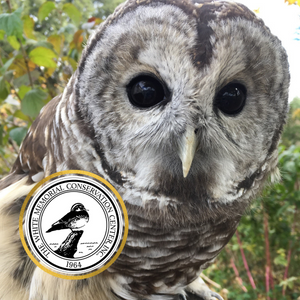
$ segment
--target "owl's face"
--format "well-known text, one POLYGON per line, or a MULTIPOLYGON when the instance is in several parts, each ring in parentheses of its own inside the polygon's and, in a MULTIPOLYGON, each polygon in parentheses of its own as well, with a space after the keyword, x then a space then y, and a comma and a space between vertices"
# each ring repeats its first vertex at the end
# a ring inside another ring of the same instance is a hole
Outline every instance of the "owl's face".
POLYGON ((85 50, 76 75, 76 99, 81 116, 95 134, 96 141, 113 169, 130 179, 130 184, 136 188, 145 191, 153 198, 157 194, 180 201, 193 201, 230 202, 238 199, 245 200, 250 199, 267 176, 276 170, 278 142, 287 111, 287 93, 289 78, 286 54, 280 43, 254 14, 243 6, 224 2, 196 4, 185 1, 158 1, 131 1, 116 11, 113 18, 108 18, 91 37, 85 50))

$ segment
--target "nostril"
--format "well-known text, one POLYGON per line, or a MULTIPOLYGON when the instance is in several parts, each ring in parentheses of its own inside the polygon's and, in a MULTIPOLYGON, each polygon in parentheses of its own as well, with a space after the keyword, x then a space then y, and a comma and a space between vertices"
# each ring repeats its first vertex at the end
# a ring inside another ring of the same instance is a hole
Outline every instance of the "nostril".
POLYGON ((195 129, 194 132, 196 134, 197 134, 199 129, 195 129))

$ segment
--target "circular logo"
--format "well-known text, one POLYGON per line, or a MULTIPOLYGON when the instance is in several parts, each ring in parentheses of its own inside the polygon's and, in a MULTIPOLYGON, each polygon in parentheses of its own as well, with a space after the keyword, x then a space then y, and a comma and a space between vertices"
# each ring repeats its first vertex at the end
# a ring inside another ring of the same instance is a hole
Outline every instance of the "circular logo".
POLYGON ((128 220, 125 206, 119 194, 107 181, 97 175, 83 171, 63 171, 52 175, 46 178, 34 187, 27 197, 22 208, 20 218, 20 234, 23 245, 27 253, 36 264, 48 273, 58 277, 70 279, 81 279, 90 277, 101 272, 110 266, 117 258, 125 245, 128 229, 128 220), (56 176, 60 177, 53 180, 56 176))

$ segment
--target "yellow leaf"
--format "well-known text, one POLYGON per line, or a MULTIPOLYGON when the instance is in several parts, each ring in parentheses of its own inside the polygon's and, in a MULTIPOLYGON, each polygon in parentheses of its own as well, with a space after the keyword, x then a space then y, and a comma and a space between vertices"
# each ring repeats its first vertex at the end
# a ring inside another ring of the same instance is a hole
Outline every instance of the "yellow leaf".
POLYGON ((54 34, 56 35, 52 35, 48 37, 47 41, 53 45, 54 49, 58 55, 59 55, 63 46, 65 38, 64 35, 60 35, 54 34))
POLYGON ((258 9, 254 9, 254 11, 257 15, 258 14, 260 13, 260 8, 256 8, 258 9))
MULTIPOLYGON (((27 69, 25 64, 24 59, 22 56, 17 56, 14 60, 12 64, 10 65, 9 70, 14 70, 15 72, 14 77, 17 78, 27 73, 27 69)), ((33 62, 29 61, 28 64, 29 70, 32 71, 34 70, 36 66, 33 62)))
POLYGON ((63 73, 63 80, 66 82, 68 82, 71 76, 70 74, 63 73))
POLYGON ((63 6, 62 10, 68 15, 70 19, 74 21, 74 23, 78 26, 82 18, 81 12, 78 10, 76 6, 75 6, 71 3, 65 3, 63 6))
POLYGON ((56 62, 52 59, 57 58, 56 54, 50 49, 43 47, 37 47, 30 51, 29 56, 30 60, 36 64, 40 66, 43 66, 49 68, 56 68, 57 65, 56 62))
POLYGON ((57 68, 48 68, 46 73, 49 77, 52 76, 52 75, 56 69, 57 68))
POLYGON ((103 20, 99 18, 96 18, 95 20, 95 24, 98 25, 103 22, 103 20))
POLYGON ((12 47, 16 50, 19 50, 20 46, 20 44, 17 39, 16 36, 9 36, 8 35, 7 40, 12 47))
POLYGON ((40 82, 46 83, 47 81, 47 79, 43 76, 39 76, 38 78, 40 82))
POLYGON ((73 73, 77 68, 77 63, 73 58, 66 56, 65 56, 61 59, 65 62, 66 62, 71 65, 71 66, 73 70, 73 73))
POLYGON ((98 25, 103 22, 103 20, 99 18, 93 17, 92 17, 88 19, 88 23, 95 22, 95 25, 98 25))
POLYGON ((32 71, 36 68, 36 64, 31 61, 28 61, 28 66, 30 71, 32 71))
POLYGON ((21 110, 17 110, 14 114, 14 117, 16 117, 22 120, 29 121, 30 121, 30 118, 24 114, 21 110))
POLYGON ((292 117, 293 119, 300 118, 300 108, 298 108, 293 112, 292 117))
POLYGON ((287 1, 289 6, 290 5, 294 4, 297 0, 285 0, 286 3, 287 1))
POLYGON ((27 92, 29 92, 31 89, 32 88, 24 85, 20 86, 19 89, 18 94, 21 99, 23 99, 23 98, 27 92))
POLYGON ((5 35, 5 31, 1 29, 0 32, 0 40, 3 40, 5 35))
POLYGON ((76 48, 78 51, 82 51, 83 47, 82 46, 83 39, 84 39, 82 35, 84 31, 85 30, 78 30, 74 35, 72 42, 71 41, 70 46, 71 50, 72 48, 76 48))
POLYGON ((0 113, 4 115, 4 117, 7 117, 7 109, 8 109, 10 105, 7 103, 5 103, 1 105, 0 109, 0 113))
POLYGON ((55 10, 55 3, 50 1, 47 1, 41 5, 38 12, 38 17, 40 21, 44 20, 49 14, 54 8, 55 10))
POLYGON ((26 15, 22 17, 24 32, 24 33, 27 38, 36 40, 36 38, 33 32, 34 28, 34 21, 30 16, 26 15))

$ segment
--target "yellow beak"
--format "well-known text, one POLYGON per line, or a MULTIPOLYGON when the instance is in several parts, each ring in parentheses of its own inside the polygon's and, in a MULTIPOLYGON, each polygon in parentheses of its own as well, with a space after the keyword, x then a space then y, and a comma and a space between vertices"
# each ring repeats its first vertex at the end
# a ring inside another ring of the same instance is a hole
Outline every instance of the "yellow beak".
POLYGON ((183 173, 184 179, 188 174, 195 154, 196 148, 196 136, 193 128, 188 126, 184 135, 183 136, 179 146, 179 156, 182 162, 183 173))

